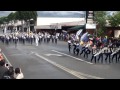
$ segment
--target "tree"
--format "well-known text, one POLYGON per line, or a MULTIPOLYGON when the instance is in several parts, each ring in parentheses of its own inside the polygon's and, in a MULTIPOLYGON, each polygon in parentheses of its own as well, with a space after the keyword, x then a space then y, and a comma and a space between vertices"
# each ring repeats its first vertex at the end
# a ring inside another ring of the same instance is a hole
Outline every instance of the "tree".
POLYGON ((8 17, 9 21, 11 21, 15 20, 15 13, 11 12, 7 17, 8 17))
POLYGON ((16 11, 15 14, 15 18, 16 20, 20 20, 22 25, 21 24, 22 28, 22 31, 24 31, 23 25, 24 17, 24 11, 16 11))
POLYGON ((11 31, 12 32, 16 18, 16 13, 11 12, 7 17, 9 22, 9 24, 10 22, 12 26, 11 31))
POLYGON ((3 17, 0 17, 0 25, 3 24, 4 24, 3 17))
POLYGON ((3 23, 3 18, 1 16, 0 18, 0 28, 2 28, 1 25, 5 23, 3 23))
MULTIPOLYGON (((23 30, 23 21, 24 21, 29 25, 29 23, 32 18, 34 22, 35 23, 37 19, 37 11, 16 11, 16 19, 20 20, 22 23, 22 32, 23 30)), ((28 26, 28 28, 29 27, 31 26, 28 26)))
POLYGON ((26 12, 27 16, 26 18, 28 22, 28 30, 30 33, 30 24, 32 18, 32 20, 34 25, 35 25, 37 18, 38 14, 37 16, 37 11, 28 11, 26 12))
POLYGON ((118 11, 112 15, 109 15, 108 18, 109 22, 112 27, 118 27, 120 24, 120 11, 118 11))
POLYGON ((106 21, 107 17, 107 11, 94 11, 94 19, 98 26, 98 28, 97 32, 98 36, 101 36, 106 34, 103 32, 107 32, 105 30, 106 21))

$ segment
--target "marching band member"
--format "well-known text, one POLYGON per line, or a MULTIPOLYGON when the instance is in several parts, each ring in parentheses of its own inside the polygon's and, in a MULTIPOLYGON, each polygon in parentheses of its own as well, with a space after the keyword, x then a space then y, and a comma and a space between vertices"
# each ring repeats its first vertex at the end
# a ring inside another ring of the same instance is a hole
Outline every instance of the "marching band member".
POLYGON ((88 59, 88 53, 89 55, 91 51, 89 50, 90 44, 88 41, 86 47, 85 45, 85 50, 84 57, 87 57, 88 59))
POLYGON ((76 50, 77 54, 76 55, 78 56, 80 50, 79 47, 80 46, 78 41, 76 44, 76 50))
POLYGON ((110 57, 112 53, 112 52, 111 48, 112 49, 108 44, 107 48, 108 49, 104 51, 104 52, 106 56, 105 60, 107 63, 108 56, 109 58, 109 63, 111 63, 111 59, 110 61, 111 58, 110 57))
MULTIPOLYGON (((82 49, 80 55, 84 53, 85 53, 85 49, 87 48, 85 48, 87 44, 85 42, 82 46, 82 49)), ((85 56, 85 55, 84 54, 84 56, 85 56)))
POLYGON ((97 48, 95 44, 92 48, 92 54, 91 63, 94 58, 95 64, 96 62, 96 58, 95 54, 97 53, 97 48))
POLYGON ((74 48, 73 47, 73 52, 75 55, 76 47, 76 43, 77 45, 76 40, 73 44, 74 48))
POLYGON ((71 39, 69 37, 68 43, 68 47, 70 53, 71 47, 71 39))
POLYGON ((35 41, 37 47, 38 45, 39 38, 37 34, 35 36, 35 41))
POLYGON ((103 46, 101 42, 97 45, 99 45, 98 48, 100 52, 101 50, 100 54, 99 52, 98 63, 101 57, 101 63, 103 63, 103 50, 102 52, 103 46))

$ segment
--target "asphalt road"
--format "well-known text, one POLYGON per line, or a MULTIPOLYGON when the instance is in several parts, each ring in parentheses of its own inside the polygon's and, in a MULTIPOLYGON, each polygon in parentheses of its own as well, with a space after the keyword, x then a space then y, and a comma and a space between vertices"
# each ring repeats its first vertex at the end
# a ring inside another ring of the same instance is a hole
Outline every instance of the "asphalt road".
POLYGON ((79 56, 73 55, 74 54, 68 52, 67 43, 62 41, 58 41, 58 44, 53 44, 50 42, 49 44, 45 43, 43 43, 37 47, 36 48, 35 44, 32 45, 28 44, 24 45, 20 44, 16 47, 16 49, 14 44, 11 44, 8 46, 0 42, 0 48, 2 48, 2 51, 7 59, 6 62, 10 62, 14 68, 19 67, 21 68, 23 73, 24 73, 25 79, 120 79, 120 63, 115 63, 115 62, 110 64, 108 63, 103 63, 97 62, 95 65, 94 61, 92 64, 90 61, 91 56, 90 55, 88 59, 84 59, 83 56, 79 56))

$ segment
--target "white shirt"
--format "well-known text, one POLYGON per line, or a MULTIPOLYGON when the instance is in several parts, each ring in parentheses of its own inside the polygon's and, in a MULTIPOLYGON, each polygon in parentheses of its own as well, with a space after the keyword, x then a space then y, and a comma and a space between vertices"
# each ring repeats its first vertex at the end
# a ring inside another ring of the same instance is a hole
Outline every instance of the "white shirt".
POLYGON ((68 40, 68 43, 71 43, 71 40, 68 40))
POLYGON ((24 77, 23 73, 22 72, 19 74, 14 74, 14 77, 17 79, 23 79, 24 77))

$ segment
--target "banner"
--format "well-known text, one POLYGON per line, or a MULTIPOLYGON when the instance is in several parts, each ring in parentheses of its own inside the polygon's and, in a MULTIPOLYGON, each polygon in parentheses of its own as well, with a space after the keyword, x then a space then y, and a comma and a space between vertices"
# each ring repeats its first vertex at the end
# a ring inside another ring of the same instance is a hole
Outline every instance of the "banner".
POLYGON ((104 48, 99 51, 99 52, 94 55, 95 56, 99 55, 100 54, 105 52, 103 51, 108 49, 109 48, 105 47, 104 48))
POLYGON ((115 53, 119 52, 120 48, 117 48, 119 49, 115 49, 117 50, 110 55, 112 55, 117 54, 115 53))

